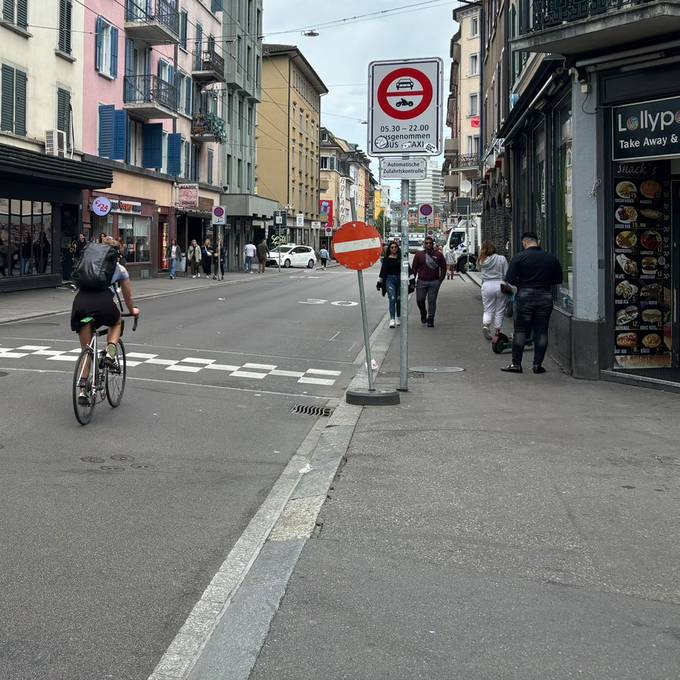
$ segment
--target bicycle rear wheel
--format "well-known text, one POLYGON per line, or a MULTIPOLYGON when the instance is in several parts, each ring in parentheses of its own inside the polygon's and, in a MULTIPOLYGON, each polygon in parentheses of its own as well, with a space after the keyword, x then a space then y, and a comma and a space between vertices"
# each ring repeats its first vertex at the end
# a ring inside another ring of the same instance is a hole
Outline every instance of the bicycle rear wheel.
POLYGON ((73 402, 73 406, 76 418, 81 425, 87 425, 91 420, 96 402, 96 392, 93 386, 93 380, 95 371, 93 351, 88 347, 82 350, 74 369, 73 386, 72 396, 73 402), (85 388, 87 400, 80 404, 81 398, 81 379, 85 388))
POLYGON ((106 372, 106 395, 110 405, 114 408, 119 406, 123 396, 126 380, 126 358, 124 345, 122 339, 117 342, 117 357, 115 366, 109 367, 106 372))

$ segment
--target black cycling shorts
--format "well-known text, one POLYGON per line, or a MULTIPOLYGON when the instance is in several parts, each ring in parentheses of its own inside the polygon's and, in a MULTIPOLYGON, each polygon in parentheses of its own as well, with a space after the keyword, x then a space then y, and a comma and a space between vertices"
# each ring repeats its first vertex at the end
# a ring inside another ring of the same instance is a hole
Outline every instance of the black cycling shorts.
POLYGON ((116 324, 120 318, 120 311, 114 300, 113 296, 108 289, 104 291, 79 291, 76 295, 73 302, 71 317, 71 330, 78 333, 83 326, 81 322, 82 318, 91 317, 94 319, 95 327, 105 326, 110 327, 116 324))

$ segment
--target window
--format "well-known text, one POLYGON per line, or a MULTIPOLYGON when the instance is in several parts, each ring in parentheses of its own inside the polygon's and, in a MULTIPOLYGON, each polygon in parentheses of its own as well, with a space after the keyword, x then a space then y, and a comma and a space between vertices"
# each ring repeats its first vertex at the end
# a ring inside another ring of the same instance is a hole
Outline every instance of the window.
POLYGON ((190 176, 191 148, 191 146, 189 142, 185 140, 182 140, 182 176, 188 179, 190 176))
POLYGON ((469 135, 467 138, 467 155, 479 155, 479 149, 480 139, 478 135, 469 135))
POLYGON ((161 164, 160 171, 165 174, 169 173, 168 172, 168 133, 164 131, 162 133, 161 164))
POLYGON ((7 255, 0 265, 0 278, 26 276, 52 273, 52 245, 53 241, 52 224, 52 204, 33 201, 23 201, 7 198, 0 198, 0 245, 3 253, 7 255))
POLYGON ((470 55, 469 62, 469 71, 468 76, 474 76, 478 75, 478 69, 479 55, 476 53, 470 55))
POLYGON ((252 167, 251 163, 247 163, 247 175, 246 179, 247 183, 247 187, 246 188, 248 193, 251 193, 252 189, 252 167))
POLYGON ((246 76, 249 81, 252 77, 252 50, 251 46, 248 46, 247 49, 246 72, 246 76))
POLYGON ((193 85, 191 77, 184 73, 179 72, 177 76, 178 111, 188 116, 192 116, 192 91, 193 85))
POLYGON ((571 311, 573 304, 573 213, 572 170, 572 115, 569 96, 555 112, 553 140, 556 148, 553 154, 553 161, 555 165, 555 193, 556 255, 562 264, 565 274, 564 281, 558 288, 557 305, 571 311))
POLYGON ((26 30, 28 25, 28 0, 3 0, 2 5, 2 16, 5 21, 26 30))
POLYGON ((57 129, 65 133, 66 144, 67 148, 71 149, 71 95, 69 91, 59 88, 57 89, 57 129))
POLYGON ((151 261, 150 255, 151 251, 150 246, 151 218, 137 215, 118 215, 119 240, 123 242, 125 249, 125 258, 128 263, 147 263, 151 261))
POLYGON ((26 136, 27 73, 3 64, 0 72, 1 76, 0 117, 0 130, 11 132, 18 135, 26 136))
POLYGON ((478 106, 479 100, 479 96, 476 92, 469 95, 469 109, 468 116, 477 116, 479 112, 479 108, 478 106))
POLYGON ((226 181, 227 185, 231 190, 232 174, 232 156, 228 154, 226 158, 226 181))
POLYGON ((66 54, 71 54, 71 33, 72 11, 72 4, 71 0, 59 0, 58 50, 66 54))
POLYGON ((238 159, 237 168, 237 185, 239 189, 243 186, 243 161, 240 159, 238 159))
POLYGON ((187 51, 188 39, 188 13, 185 9, 180 12, 180 21, 179 25, 180 39, 180 46, 183 50, 187 51))
POLYGON ((97 17, 95 25, 95 67, 98 72, 106 76, 113 78, 117 78, 118 47, 119 35, 118 29, 114 27, 102 17, 97 17))
POLYGON ((479 20, 476 16, 471 19, 470 26, 470 37, 475 38, 473 37, 478 37, 479 33, 479 20))
POLYGON ((329 164, 330 166, 329 160, 331 159, 327 156, 321 156, 320 161, 320 168, 323 170, 328 170, 330 169, 329 164))
POLYGON ((207 180, 208 184, 213 184, 213 174, 214 154, 214 150, 208 150, 207 157, 207 180))

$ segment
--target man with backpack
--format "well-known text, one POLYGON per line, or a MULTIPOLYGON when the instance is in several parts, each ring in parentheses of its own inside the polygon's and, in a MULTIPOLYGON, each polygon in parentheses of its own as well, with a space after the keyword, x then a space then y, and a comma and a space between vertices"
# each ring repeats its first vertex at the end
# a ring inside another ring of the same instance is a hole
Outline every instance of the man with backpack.
MULTIPOLYGON (((115 366, 117 355, 117 345, 121 335, 121 313, 114 299, 114 284, 119 283, 128 311, 135 317, 139 316, 140 310, 134 306, 133 291, 128 272, 119 262, 119 243, 111 237, 105 237, 100 244, 90 243, 84 249, 72 275, 78 290, 73 302, 71 317, 71 329, 79 334, 81 347, 85 347, 91 342, 93 329, 102 326, 108 326, 106 354, 105 359, 110 366, 115 366), (93 323, 82 324, 82 319, 89 317, 94 319, 93 323)), ((86 382, 81 388, 79 402, 87 404, 89 397, 86 382)))

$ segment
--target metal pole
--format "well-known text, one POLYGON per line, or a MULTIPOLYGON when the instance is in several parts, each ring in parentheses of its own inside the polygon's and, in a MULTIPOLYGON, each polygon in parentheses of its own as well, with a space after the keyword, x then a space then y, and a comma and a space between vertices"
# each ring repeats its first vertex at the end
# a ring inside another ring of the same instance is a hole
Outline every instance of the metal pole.
POLYGON ((409 255, 408 232, 409 186, 409 180, 402 180, 401 185, 402 212, 401 237, 402 256, 401 271, 401 314, 400 337, 400 391, 408 391, 408 298, 409 276, 409 255))
POLYGON ((374 391, 372 362, 372 358, 370 344, 370 339, 367 315, 364 284, 363 277, 363 273, 360 269, 357 273, 358 275, 360 302, 362 318, 363 331, 368 381, 368 387, 369 391, 374 391))

